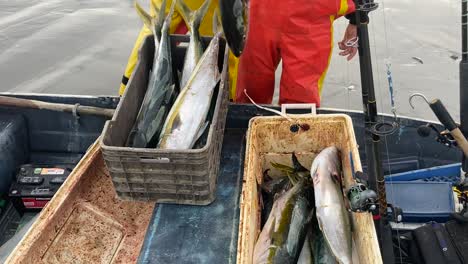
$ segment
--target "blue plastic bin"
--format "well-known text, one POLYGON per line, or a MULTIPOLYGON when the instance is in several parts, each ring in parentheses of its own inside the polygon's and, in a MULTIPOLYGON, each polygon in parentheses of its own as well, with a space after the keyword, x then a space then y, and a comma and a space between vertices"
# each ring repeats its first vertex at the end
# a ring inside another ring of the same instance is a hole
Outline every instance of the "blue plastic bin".
POLYGON ((443 182, 426 182, 404 181, 395 181, 391 182, 386 182, 387 202, 399 207, 403 210, 403 222, 426 222, 430 221, 445 222, 450 219, 450 214, 455 211, 455 207, 454 196, 451 183, 443 182))

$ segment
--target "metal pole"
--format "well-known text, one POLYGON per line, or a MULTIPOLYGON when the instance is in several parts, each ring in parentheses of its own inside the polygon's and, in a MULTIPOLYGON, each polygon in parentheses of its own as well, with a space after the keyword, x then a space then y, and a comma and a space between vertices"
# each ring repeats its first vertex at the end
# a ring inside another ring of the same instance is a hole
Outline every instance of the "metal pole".
POLYGON ((462 61, 464 62, 468 61, 468 55, 467 50, 468 52, 468 45, 467 32, 468 24, 467 26, 468 18, 467 16, 468 12, 468 0, 462 0, 462 11, 461 9, 462 15, 462 20, 461 18, 462 26, 462 61))
MULTIPOLYGON (((462 15, 461 19, 462 29, 462 59, 460 63, 460 119, 461 129, 466 138, 468 135, 468 38, 467 34, 468 30, 468 0, 462 0, 462 8, 461 13, 462 15)), ((462 165, 462 180, 464 177, 466 172, 468 172, 468 163, 467 158, 464 154, 462 165)))
POLYGON ((371 132, 372 125, 377 122, 377 109, 375 93, 371 57, 368 28, 367 24, 359 23, 361 16, 361 12, 358 8, 356 12, 358 25, 359 49, 360 70, 362 89, 362 94, 366 133, 366 146, 369 180, 369 186, 373 189, 378 191, 379 199, 379 215, 381 216, 386 214, 387 206, 386 200, 384 178, 380 154, 380 136, 376 135, 371 132))
POLYGON ((363 105, 365 121, 365 148, 368 167, 368 172, 369 178, 368 182, 370 188, 377 191, 378 199, 378 212, 374 213, 374 220, 384 263, 394 263, 393 246, 391 238, 391 231, 386 217, 387 213, 387 208, 385 184, 380 151, 380 137, 372 132, 371 128, 377 121, 377 114, 378 116, 375 94, 370 48, 368 27, 366 23, 361 23, 362 12, 367 12, 364 7, 373 5, 373 0, 367 0, 364 4, 362 0, 354 0, 356 7, 356 15, 357 29, 359 41, 359 57, 363 105))

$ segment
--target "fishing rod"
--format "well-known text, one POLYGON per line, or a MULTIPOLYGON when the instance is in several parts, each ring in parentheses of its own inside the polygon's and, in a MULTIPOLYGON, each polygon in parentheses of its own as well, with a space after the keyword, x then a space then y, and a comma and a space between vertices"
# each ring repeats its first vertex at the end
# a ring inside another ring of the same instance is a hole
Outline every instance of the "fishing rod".
MULTIPOLYGON (((460 62, 460 122, 460 128, 465 137, 468 137, 468 0, 462 0, 461 18, 462 34, 462 58, 460 62)), ((466 179, 466 174, 468 171, 468 163, 467 156, 463 154, 462 163, 462 179, 466 179)))
POLYGON ((106 108, 87 106, 83 106, 79 104, 71 105, 69 104, 53 103, 36 100, 19 98, 12 97, 6 96, 0 96, 0 106, 10 106, 23 108, 27 108, 47 110, 62 112, 69 112, 75 115, 82 115, 80 114, 89 115, 102 116, 108 118, 112 118, 114 114, 115 110, 106 108))
POLYGON ((368 22, 365 18, 370 11, 376 10, 379 5, 372 0, 354 0, 356 8, 355 15, 357 27, 358 41, 358 48, 360 69, 365 127, 365 147, 368 171, 368 182, 370 189, 377 191, 378 199, 377 209, 374 212, 374 220, 384 263, 394 263, 393 247, 391 229, 387 217, 387 206, 385 184, 385 180, 382 165, 382 161, 380 153, 380 139, 381 137, 376 128, 378 123, 377 116, 378 115, 376 101, 369 39, 368 22))

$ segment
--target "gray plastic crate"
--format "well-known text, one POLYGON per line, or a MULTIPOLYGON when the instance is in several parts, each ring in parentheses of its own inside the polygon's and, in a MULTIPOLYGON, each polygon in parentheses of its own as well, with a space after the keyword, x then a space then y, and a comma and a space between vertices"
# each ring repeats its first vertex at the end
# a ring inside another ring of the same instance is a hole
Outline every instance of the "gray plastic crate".
MULTIPOLYGON (((228 55, 225 41, 221 38, 219 56, 219 67, 222 72, 222 77, 217 89, 215 106, 205 145, 199 149, 182 150, 170 150, 123 147, 127 138, 145 94, 148 80, 148 73, 151 67, 154 49, 153 36, 147 36, 139 52, 139 59, 132 77, 112 119, 105 124, 100 142, 104 159, 111 176, 116 192, 120 199, 139 201, 155 201, 161 203, 169 203, 199 205, 207 205, 215 200, 216 185, 226 118, 229 100, 227 59, 228 55)), ((189 42, 189 36, 173 35, 171 37, 174 68, 181 69, 186 48, 176 46, 176 42, 189 42)), ((206 46, 212 38, 203 38, 206 46)))

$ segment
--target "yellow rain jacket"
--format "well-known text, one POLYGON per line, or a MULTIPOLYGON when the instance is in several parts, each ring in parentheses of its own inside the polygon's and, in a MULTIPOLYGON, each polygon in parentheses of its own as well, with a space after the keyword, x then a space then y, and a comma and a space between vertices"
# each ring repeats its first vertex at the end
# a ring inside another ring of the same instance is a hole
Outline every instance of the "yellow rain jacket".
MULTIPOLYGON (((135 67, 138 57, 138 51, 142 44, 142 43, 146 36, 152 34, 151 30, 144 24, 138 36, 131 53, 123 76, 119 91, 119 95, 122 96, 125 90, 128 81, 135 67)), ((200 26, 200 35, 205 36, 213 36, 213 14, 218 5, 218 0, 212 0, 211 4, 200 26)), ((237 75, 238 59, 230 51, 229 56, 230 99, 234 98, 237 75)), ((170 27, 170 33, 173 34, 181 23, 184 22, 182 17, 176 8, 174 13, 170 27)), ((203 4, 204 0, 185 0, 186 5, 193 10, 197 9, 203 4)), ((154 6, 160 9, 163 0, 151 0, 149 4, 153 6, 150 9, 150 15, 154 17, 154 6)), ((168 13, 170 8, 171 0, 167 1, 166 13, 168 13)), ((186 21, 186 27, 190 28, 186 21)))

